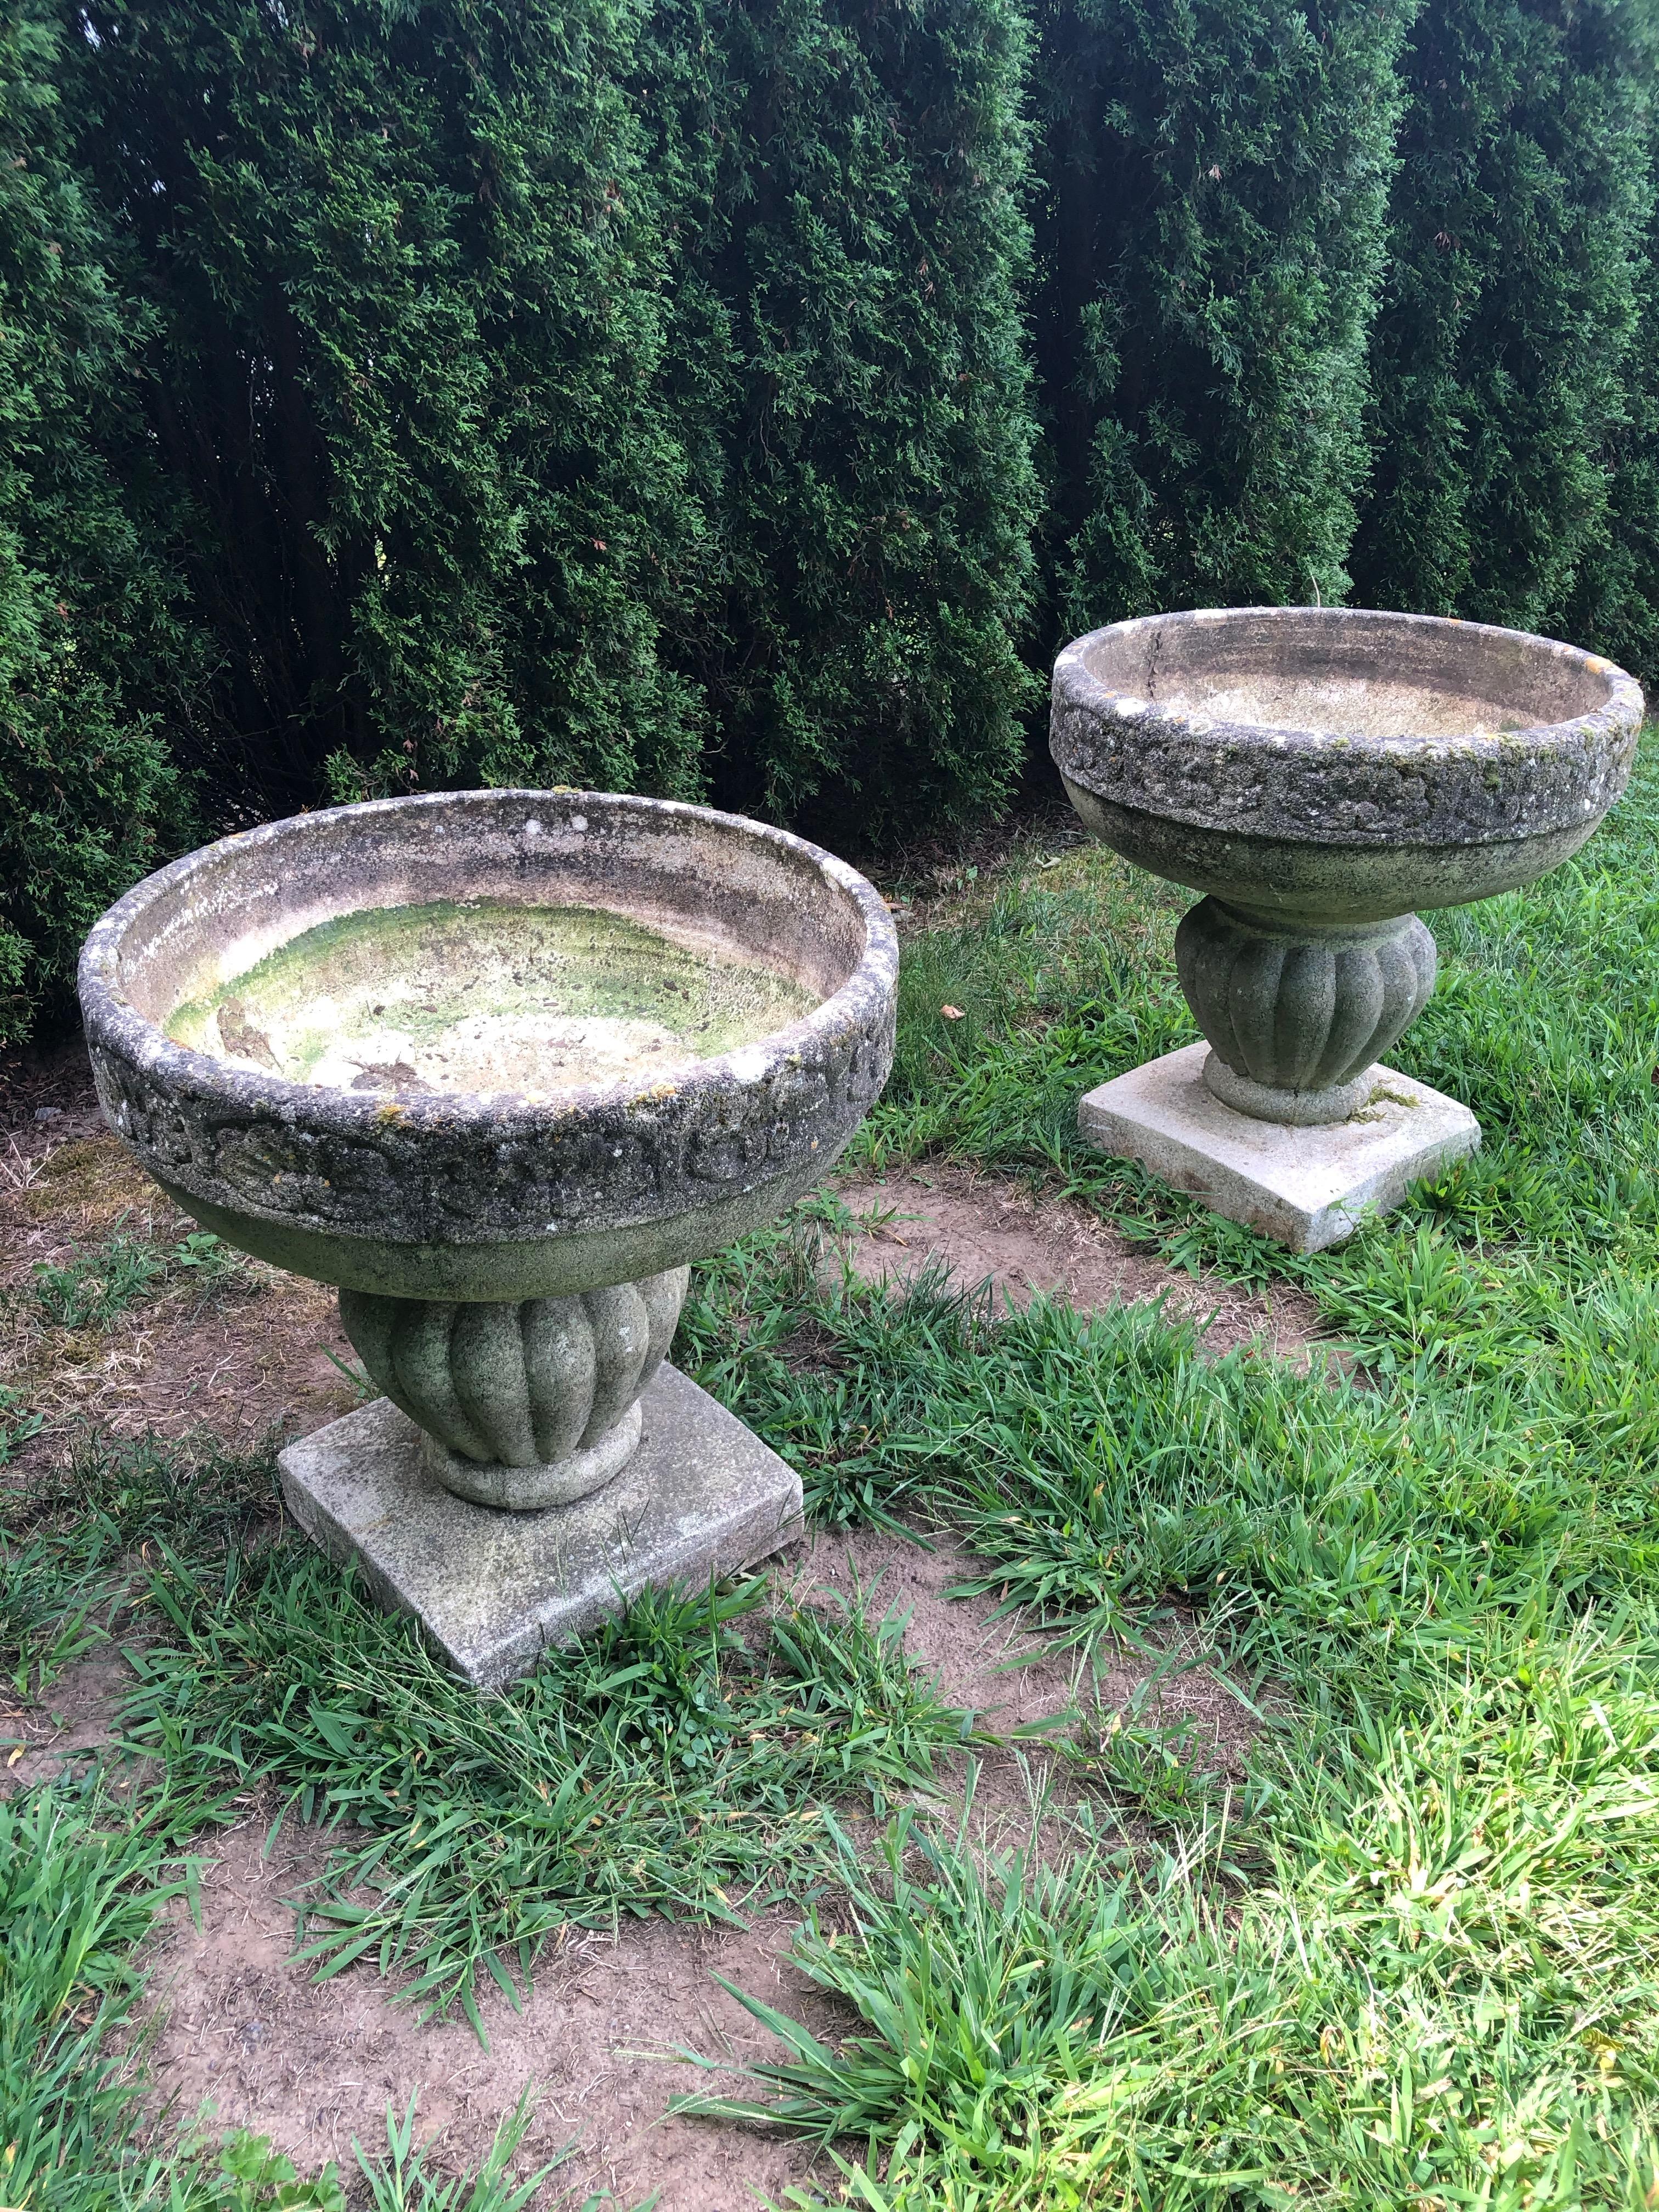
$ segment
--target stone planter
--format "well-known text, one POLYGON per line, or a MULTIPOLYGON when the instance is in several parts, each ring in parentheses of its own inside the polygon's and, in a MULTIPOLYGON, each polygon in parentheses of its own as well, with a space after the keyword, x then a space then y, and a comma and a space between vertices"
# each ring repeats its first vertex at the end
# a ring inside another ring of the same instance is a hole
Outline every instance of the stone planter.
POLYGON ((1382 1060, 1427 1001, 1436 976, 1434 942, 1415 910, 1461 904, 1530 883, 1579 849, 1628 781, 1644 708, 1636 682, 1607 662, 1553 641, 1470 623, 1364 611, 1285 608, 1201 611, 1119 623, 1075 641, 1054 669, 1051 749, 1074 807, 1091 830, 1131 861, 1206 895, 1180 926, 1176 954, 1184 994, 1207 1042, 1200 1080, 1233 1113, 1281 1129, 1363 1122, 1376 1101, 1382 1060))
MULTIPOLYGON (((696 1424, 692 1386, 663 1369, 692 1261, 766 1221, 821 1179, 884 1083, 891 1060, 897 945, 884 903, 865 879, 820 849, 773 829, 697 807, 608 794, 495 791, 415 797, 296 817, 205 848, 143 882, 97 924, 82 953, 79 985, 96 1082, 110 1123, 181 1207, 241 1249, 339 1288, 343 1327, 387 1401, 330 1480, 382 1460, 432 1508, 434 1491, 469 1502, 447 1531, 539 1513, 562 1557, 580 1533, 567 1516, 582 1499, 609 1513, 653 1448, 653 1402, 696 1424)), ((495 1680, 594 1613, 557 1570, 529 1641, 475 1664, 410 1589, 408 1571, 319 1500, 318 1441, 289 1494, 313 1534, 358 1555, 384 1596, 411 1603, 466 1670, 495 1680)), ((772 1540, 799 1510, 799 1484, 773 1455, 722 1431, 720 1450, 680 1437, 687 1463, 770 1462, 772 1540)), ((715 1531, 701 1555, 678 1540, 675 1571, 738 1563, 715 1531)), ((672 1519, 675 1475, 665 1463, 647 1486, 672 1519)), ((654 1577, 639 1560, 608 1589, 654 1577)))

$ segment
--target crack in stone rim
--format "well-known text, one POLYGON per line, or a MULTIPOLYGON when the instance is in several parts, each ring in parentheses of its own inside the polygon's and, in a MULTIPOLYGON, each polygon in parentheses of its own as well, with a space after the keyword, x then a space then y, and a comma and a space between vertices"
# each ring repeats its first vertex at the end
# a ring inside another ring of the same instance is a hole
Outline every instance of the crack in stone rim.
POLYGON ((681 801, 592 791, 516 787, 407 795, 293 816, 216 841, 143 878, 95 922, 81 952, 76 984, 89 1048, 135 1067, 162 1092, 183 1093, 320 1131, 385 1133, 389 1117, 410 1135, 425 1130, 451 1138, 471 1129, 507 1139, 566 1129, 602 1112, 608 1116, 649 1107, 663 1092, 663 1079, 573 1088, 552 1102, 462 1091, 386 1097, 305 1084, 223 1061, 174 1042, 125 997, 116 977, 120 948, 126 933, 155 900, 244 854, 315 832, 343 817, 415 817, 526 802, 564 810, 709 825, 754 839, 808 864, 856 907, 864 931, 863 947, 842 984, 806 1014, 764 1038, 708 1060, 687 1061, 672 1080, 674 1091, 757 1095, 791 1059, 850 1046, 881 1027, 893 1004, 898 965, 897 936, 884 899, 864 876, 824 848, 771 824, 681 801))

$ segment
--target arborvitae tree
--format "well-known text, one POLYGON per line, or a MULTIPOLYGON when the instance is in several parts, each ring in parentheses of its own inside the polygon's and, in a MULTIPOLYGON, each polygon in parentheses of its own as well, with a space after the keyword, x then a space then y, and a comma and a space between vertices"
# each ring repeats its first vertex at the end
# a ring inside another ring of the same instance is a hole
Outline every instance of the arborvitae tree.
POLYGON ((1622 374, 1634 331, 1649 193, 1646 133, 1653 21, 1652 0, 1428 0, 1413 29, 1402 68, 1410 90, 1391 212, 1391 262, 1372 347, 1374 477, 1352 562, 1356 595, 1370 603, 1534 628, 1565 627, 1582 562, 1607 541, 1610 457, 1626 410, 1622 374))
POLYGON ((174 580, 155 514, 131 404, 133 312, 108 281, 106 238, 65 160, 57 84, 60 34, 32 0, 15 0, 0 13, 0 1042, 24 1036, 39 1001, 62 992, 90 921, 184 833, 179 786, 160 723, 188 720, 200 657, 176 611, 174 580), (118 481, 91 442, 94 428, 113 448, 127 445, 118 481))
POLYGON ((627 91, 638 14, 606 0, 88 0, 76 88, 82 159, 114 216, 150 318, 149 401, 157 450, 196 507, 194 590, 224 653, 217 775, 267 810, 405 784, 557 781, 696 791, 707 721, 695 686, 662 664, 658 628, 684 596, 678 575, 702 527, 659 377, 664 334, 662 215, 627 91))
POLYGON ((744 0, 719 10, 691 0, 656 17, 686 158, 677 275, 677 354, 687 377, 686 428, 707 473, 714 588, 685 649, 720 731, 715 788, 730 803, 836 828, 961 812, 1000 797, 1021 758, 1020 710, 1036 691, 1017 650, 1030 606, 1036 497, 1029 366, 1018 292, 1029 263, 1024 21, 1016 0, 744 0))
POLYGON ((1039 224, 1038 358, 1053 455, 1055 623, 1060 634, 1164 606, 1340 598, 1364 465, 1364 358, 1382 259, 1397 100, 1395 68, 1410 0, 1040 0, 1039 101, 1046 135, 1046 194, 1039 224))
POLYGON ((710 15, 631 0, 434 0, 387 8, 362 0, 90 0, 76 74, 82 156, 118 224, 152 325, 149 392, 156 445, 198 515, 193 586, 225 654, 216 775, 232 763, 259 807, 422 783, 556 780, 692 793, 707 786, 779 815, 836 789, 889 812, 974 804, 1005 788, 1018 753, 1017 709, 1029 686, 1011 634, 1025 611, 1034 478, 1015 285, 1024 264, 1021 42, 1014 0, 929 0, 891 12, 806 0, 710 15))
POLYGON ((1652 697, 1659 683, 1659 196, 1656 198, 1635 274, 1635 333, 1625 360, 1621 418, 1606 441, 1607 502, 1602 530, 1579 564, 1571 599, 1558 628, 1561 635, 1604 653, 1638 675, 1652 697))
POLYGON ((1659 306, 1648 146, 1653 0, 1427 0, 1401 58, 1418 0, 0 0, 0 988, 10 1030, 70 965, 94 910, 185 831, 187 787, 210 824, 356 793, 476 781, 563 781, 696 793, 854 836, 994 801, 1018 767, 1022 714, 1053 635, 1159 605, 1264 599, 1361 597, 1559 628, 1659 674, 1659 306), (1037 417, 1050 489, 1045 608, 1032 619, 1037 417), (1036 410, 1021 289, 1033 273, 1036 410), (1042 166, 1035 193, 1026 121, 1034 91, 1042 166))

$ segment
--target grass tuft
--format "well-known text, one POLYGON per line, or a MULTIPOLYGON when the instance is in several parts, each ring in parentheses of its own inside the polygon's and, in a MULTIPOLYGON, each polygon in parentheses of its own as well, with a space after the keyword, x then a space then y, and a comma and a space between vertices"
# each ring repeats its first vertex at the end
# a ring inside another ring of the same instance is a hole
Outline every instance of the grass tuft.
POLYGON ((118 1231, 97 1246, 78 1250, 60 1266, 37 1262, 33 1273, 32 1297, 46 1323, 66 1330, 106 1329, 125 1313, 149 1298, 164 1283, 184 1280, 203 1298, 246 1273, 240 1259, 216 1235, 203 1231, 189 1231, 169 1248, 149 1237, 131 1236, 118 1231))
POLYGON ((823 1800, 861 1796, 879 1810, 895 1788, 927 1788, 939 1750, 963 1740, 969 1717, 941 1705, 903 1657, 896 1620, 875 1620, 857 1606, 763 1616, 763 1578, 732 1591, 647 1593, 624 1617, 580 1646, 550 1653, 534 1675, 485 1700, 427 1654, 411 1625, 366 1606, 349 1579, 307 1549, 286 1546, 252 1557, 231 1549, 212 1580, 170 1552, 152 1571, 148 1598, 158 1640, 131 1652, 141 1681, 127 1711, 125 1742, 181 1778, 232 1781, 243 1798, 277 1791, 287 1811, 341 1838, 319 1892, 307 1902, 307 1956, 325 1979, 363 1956, 404 1978, 403 1996, 431 2009, 459 2003, 481 2037, 480 1974, 520 2004, 541 1949, 566 1926, 613 1926, 621 1914, 695 1912, 730 1921, 809 1887, 828 1864, 823 1800))

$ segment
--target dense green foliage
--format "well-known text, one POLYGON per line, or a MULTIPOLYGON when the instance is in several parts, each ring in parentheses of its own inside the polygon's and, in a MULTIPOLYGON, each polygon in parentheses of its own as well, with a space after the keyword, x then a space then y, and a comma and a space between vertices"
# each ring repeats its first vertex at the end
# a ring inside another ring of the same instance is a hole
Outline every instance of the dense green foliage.
POLYGON ((1055 617, 1060 634, 1170 605, 1340 599, 1357 486, 1362 479, 1365 349, 1381 262, 1397 92, 1394 64, 1409 10, 1407 0, 1205 0, 1175 8, 1123 0, 1046 0, 1036 88, 1048 130, 1038 342, 1055 453, 1055 617))
POLYGON ((1659 677, 1659 193, 1653 193, 1635 274, 1635 334, 1625 360, 1623 413, 1607 441, 1609 477, 1606 529, 1581 568, 1563 635, 1590 639, 1623 665, 1638 672, 1650 690, 1659 677))
POLYGON ((872 9, 836 0, 763 0, 727 10, 667 6, 657 16, 661 53, 708 58, 679 108, 688 157, 700 162, 675 280, 675 348, 691 384, 701 444, 696 474, 709 518, 707 598, 685 648, 720 738, 709 777, 718 797, 754 811, 860 830, 991 804, 1006 793, 1020 762, 1020 708, 1037 691, 1016 651, 1030 599, 1036 495, 1028 369, 1013 297, 1027 263, 1022 19, 1004 0, 872 9))
POLYGON ((191 502, 191 588, 225 649, 209 752, 215 775, 268 807, 421 784, 570 781, 691 795, 718 784, 775 813, 797 809, 827 781, 873 805, 993 799, 1009 781, 1026 677, 1011 642, 1025 600, 1032 501, 1026 377, 1012 307, 1024 240, 1018 22, 991 0, 874 18, 818 0, 721 18, 595 1, 508 9, 444 0, 410 11, 320 4, 293 15, 246 5, 130 7, 94 8, 73 79, 84 162, 118 229, 151 333, 142 391, 157 448, 191 502))
POLYGON ((61 33, 48 11, 28 0, 0 9, 0 1039, 26 1030, 40 994, 71 970, 81 939, 100 909, 147 868, 181 823, 178 773, 167 736, 188 714, 195 654, 159 558, 155 500, 133 442, 135 327, 131 305, 108 283, 106 231, 69 157, 60 82, 61 33))
POLYGON ((659 652, 660 617, 684 604, 684 569, 701 520, 662 380, 665 200, 647 165, 645 133, 621 82, 634 65, 634 20, 598 0, 570 6, 264 9, 241 1, 94 8, 96 45, 81 41, 74 86, 83 156, 102 204, 120 211, 121 242, 149 332, 143 392, 157 449, 191 503, 191 586, 224 648, 213 727, 216 769, 278 811, 315 799, 326 779, 339 793, 450 782, 570 781, 693 790, 705 728, 699 699, 659 652))
POLYGON ((1614 446, 1629 408, 1624 372, 1635 334, 1650 191, 1647 139, 1652 11, 1620 0, 1426 0, 1406 48, 1408 101, 1401 131, 1386 288, 1372 345, 1375 476, 1353 565, 1360 599, 1528 628, 1566 628, 1577 583, 1588 587, 1583 616, 1597 641, 1611 648, 1623 623, 1595 605, 1597 563, 1610 543, 1614 446))
POLYGON ((1041 677, 1056 641, 1087 624, 1169 605, 1345 597, 1554 629, 1659 674, 1659 321, 1652 98, 1659 0, 4 0, 0 59, 0 1039, 24 1034, 101 902, 191 835, 327 799, 480 781, 584 782, 703 798, 793 822, 855 848, 998 804, 1040 732, 1041 677))

